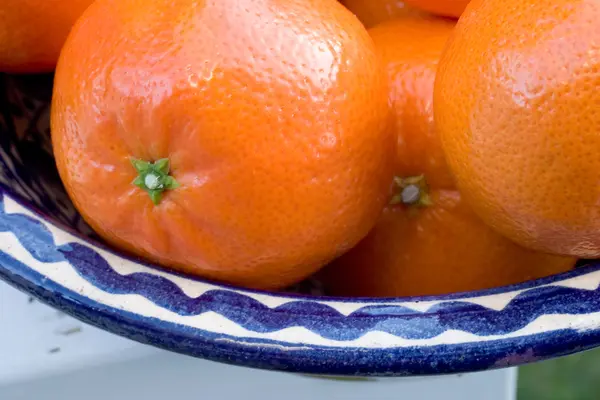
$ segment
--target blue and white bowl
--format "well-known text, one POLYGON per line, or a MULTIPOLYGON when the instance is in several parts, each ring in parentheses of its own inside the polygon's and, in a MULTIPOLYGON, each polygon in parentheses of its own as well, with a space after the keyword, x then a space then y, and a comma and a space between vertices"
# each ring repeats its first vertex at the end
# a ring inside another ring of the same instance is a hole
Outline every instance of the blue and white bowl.
POLYGON ((570 273, 513 286, 484 291, 426 298, 380 299, 338 299, 315 296, 252 291, 215 284, 173 273, 122 255, 101 244, 76 212, 64 191, 55 168, 48 138, 48 103, 51 93, 52 76, 16 77, 0 75, 0 278, 53 306, 84 321, 128 338, 184 354, 245 366, 326 375, 411 375, 452 373, 500 368, 567 354, 597 346, 600 342, 600 264, 585 265, 570 273))

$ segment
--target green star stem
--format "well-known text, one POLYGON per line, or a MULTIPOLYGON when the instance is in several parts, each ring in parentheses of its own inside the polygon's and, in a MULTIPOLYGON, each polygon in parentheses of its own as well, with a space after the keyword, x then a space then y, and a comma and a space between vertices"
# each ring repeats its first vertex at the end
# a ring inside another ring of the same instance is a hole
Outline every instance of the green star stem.
POLYGON ((149 162, 133 158, 130 161, 138 173, 138 175, 132 183, 134 185, 147 192, 154 204, 158 205, 162 199, 163 193, 167 190, 174 190, 180 186, 172 176, 170 176, 170 162, 168 158, 164 158, 156 161, 157 162, 149 162))

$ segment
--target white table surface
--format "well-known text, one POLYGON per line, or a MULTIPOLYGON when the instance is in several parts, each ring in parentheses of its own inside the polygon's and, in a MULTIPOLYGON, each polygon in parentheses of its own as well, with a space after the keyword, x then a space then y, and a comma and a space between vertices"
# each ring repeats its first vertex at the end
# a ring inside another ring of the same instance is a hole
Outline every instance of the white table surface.
POLYGON ((213 400, 246 399, 274 399, 297 400, 343 399, 378 400, 396 399, 421 400, 439 399, 448 400, 515 400, 516 370, 510 369, 481 373, 439 377, 374 379, 355 381, 332 380, 229 366, 178 355, 127 340, 84 324, 35 301, 31 302, 28 297, 0 281, 0 400, 115 400, 202 399, 213 400))

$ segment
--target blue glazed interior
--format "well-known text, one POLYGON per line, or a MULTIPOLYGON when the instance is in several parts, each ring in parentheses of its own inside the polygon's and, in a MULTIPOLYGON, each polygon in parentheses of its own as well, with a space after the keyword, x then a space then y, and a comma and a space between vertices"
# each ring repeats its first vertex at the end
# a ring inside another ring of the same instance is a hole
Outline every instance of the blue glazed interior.
POLYGON ((0 74, 0 181, 22 198, 28 201, 49 218, 73 229, 82 235, 98 239, 83 220, 68 197, 61 182, 53 159, 49 125, 49 103, 51 99, 53 75, 27 76, 9 76, 0 74))

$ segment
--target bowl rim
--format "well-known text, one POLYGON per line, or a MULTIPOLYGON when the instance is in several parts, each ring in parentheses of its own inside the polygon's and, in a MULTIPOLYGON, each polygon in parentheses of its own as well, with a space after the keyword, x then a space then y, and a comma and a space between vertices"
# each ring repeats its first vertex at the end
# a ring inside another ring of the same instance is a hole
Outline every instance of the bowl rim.
MULTIPOLYGON (((246 337, 197 329, 152 316, 137 314, 87 297, 31 268, 13 257, 19 251, 3 251, 0 244, 0 278, 45 302, 83 321, 128 338, 180 353, 233 364, 268 369, 316 374, 377 376, 426 375, 477 371, 512 366, 566 354, 598 346, 600 341, 600 319, 589 326, 554 329, 550 326, 542 326, 523 336, 483 335, 476 340, 463 343, 439 343, 403 346, 364 347, 351 344, 336 346, 319 345, 302 341, 302 337, 295 343, 272 339, 266 336, 246 337)), ((600 262, 561 274, 513 285, 471 292, 454 293, 450 295, 394 298, 346 298, 314 296, 243 289, 172 272, 130 256, 120 254, 107 246, 84 237, 40 210, 8 187, 0 183, 0 212, 9 199, 28 213, 35 220, 46 227, 51 226, 74 237, 89 248, 97 248, 127 262, 141 265, 154 272, 213 287, 216 291, 248 297, 261 297, 284 300, 284 304, 298 304, 296 309, 279 310, 275 307, 269 308, 285 316, 297 312, 311 313, 310 305, 352 305, 354 310, 348 317, 369 308, 370 312, 360 317, 365 320, 383 317, 380 323, 400 324, 412 317, 422 318, 429 323, 443 317, 490 315, 497 311, 492 308, 473 307, 477 299, 516 293, 500 311, 521 295, 540 288, 566 288, 556 284, 600 272, 600 262), (423 309, 399 312, 398 308, 408 303, 424 303, 423 309), (441 310, 434 307, 452 303, 453 308, 441 310)), ((550 291, 545 295, 579 297, 582 304, 592 293, 592 299, 586 300, 595 305, 597 287, 572 288, 568 291, 550 291)), ((372 332, 380 332, 381 324, 363 332, 361 338, 372 332)), ((547 299, 534 297, 528 301, 536 301, 540 308, 547 299)), ((582 319, 590 313, 575 313, 572 320, 582 319)), ((600 313, 600 304, 594 308, 594 314, 600 313)), ((432 338, 447 334, 448 329, 432 338)), ((316 329, 315 334, 329 333, 316 329)), ((282 325, 279 330, 290 328, 282 325)))

